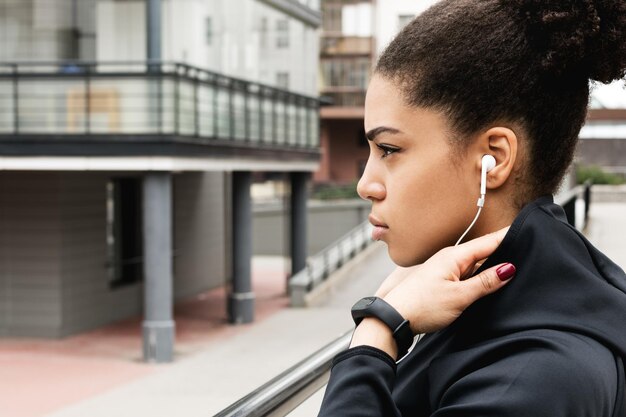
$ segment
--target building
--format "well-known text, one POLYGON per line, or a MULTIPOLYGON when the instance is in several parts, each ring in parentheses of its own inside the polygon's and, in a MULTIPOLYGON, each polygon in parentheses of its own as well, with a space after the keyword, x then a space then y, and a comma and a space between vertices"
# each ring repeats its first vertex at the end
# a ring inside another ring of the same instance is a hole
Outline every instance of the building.
POLYGON ((322 27, 320 51, 320 93, 328 103, 320 109, 322 158, 319 170, 314 175, 314 182, 321 184, 353 184, 360 178, 368 158, 369 150, 363 126, 365 95, 372 69, 379 55, 397 32, 413 18, 436 2, 435 0, 425 0, 408 2, 404 0, 322 0, 322 27))
POLYGON ((318 50, 319 3, 309 0, 0 0, 0 289, 0 336, 63 337, 137 314, 144 314, 144 358, 165 362, 172 359, 174 328, 172 309, 174 301, 224 284, 230 288, 229 317, 232 323, 249 322, 254 318, 254 295, 250 284, 251 235, 250 185, 253 172, 283 172, 291 178, 291 254, 293 271, 303 267, 306 256, 306 184, 320 160, 316 62, 318 50))

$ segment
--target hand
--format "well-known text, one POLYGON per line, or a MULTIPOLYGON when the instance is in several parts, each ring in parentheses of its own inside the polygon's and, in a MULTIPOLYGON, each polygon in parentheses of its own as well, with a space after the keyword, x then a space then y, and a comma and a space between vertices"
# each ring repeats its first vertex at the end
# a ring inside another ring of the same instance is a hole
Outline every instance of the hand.
MULTIPOLYGON (((499 246, 509 227, 473 240, 456 247, 450 247, 442 249, 422 264, 415 267, 396 269, 383 283, 377 294, 383 298, 404 317, 409 320, 414 334, 435 332, 451 324, 467 307, 480 298, 496 291, 508 283, 515 268, 510 264, 501 264, 488 269, 475 276, 468 278, 477 268, 477 264, 482 262, 499 246), (498 269, 502 278, 498 276, 498 269)), ((383 349, 395 357, 395 344, 391 338, 391 331, 380 326, 382 323, 375 319, 366 319, 357 328, 353 337, 352 346, 367 344, 383 349)))

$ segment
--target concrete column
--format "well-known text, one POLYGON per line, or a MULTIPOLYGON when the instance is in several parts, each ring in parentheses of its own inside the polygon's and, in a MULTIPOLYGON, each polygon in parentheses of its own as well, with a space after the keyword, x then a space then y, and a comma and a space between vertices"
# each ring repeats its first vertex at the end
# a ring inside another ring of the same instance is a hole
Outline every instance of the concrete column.
POLYGON ((290 226, 291 258, 292 262, 291 271, 292 276, 301 270, 305 268, 307 255, 307 203, 308 199, 307 186, 307 182, 310 174, 306 172, 290 172, 291 191, 290 208, 291 208, 290 219, 291 219, 290 226))
POLYGON ((229 321, 234 324, 248 323, 254 321, 254 293, 252 292, 251 273, 252 245, 252 221, 251 198, 250 193, 252 178, 251 172, 233 172, 232 177, 232 257, 232 289, 228 299, 228 313, 229 321))
POLYGON ((146 35, 147 43, 147 60, 161 60, 161 0, 146 0, 146 27, 147 31, 146 35))
POLYGON ((174 337, 173 304, 172 231, 172 180, 171 173, 156 172, 147 174, 143 181, 143 234, 144 256, 144 298, 143 345, 144 360, 151 362, 170 362, 173 358, 174 337))

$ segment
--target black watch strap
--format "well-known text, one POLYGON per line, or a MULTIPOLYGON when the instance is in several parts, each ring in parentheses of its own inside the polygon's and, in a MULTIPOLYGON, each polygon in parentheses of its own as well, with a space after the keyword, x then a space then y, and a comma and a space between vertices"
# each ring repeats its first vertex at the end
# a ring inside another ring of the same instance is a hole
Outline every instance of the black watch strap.
POLYGON ((381 298, 377 297, 365 297, 355 303, 351 310, 353 320, 357 326, 365 317, 374 317, 380 320, 388 326, 391 330, 398 349, 398 359, 402 358, 406 354, 413 343, 414 336, 411 330, 409 321, 403 318, 398 311, 381 298))

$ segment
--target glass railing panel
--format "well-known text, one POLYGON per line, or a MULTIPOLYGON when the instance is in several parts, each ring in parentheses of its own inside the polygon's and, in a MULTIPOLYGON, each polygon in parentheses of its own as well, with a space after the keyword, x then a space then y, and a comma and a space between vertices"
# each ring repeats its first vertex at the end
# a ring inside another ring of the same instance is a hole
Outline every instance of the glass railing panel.
POLYGON ((259 102, 259 98, 257 94, 253 95, 248 95, 248 137, 250 141, 255 142, 260 142, 261 130, 261 119, 259 102))
POLYGON ((242 141, 246 139, 246 122, 245 99, 245 94, 240 91, 233 91, 232 98, 232 113, 234 125, 234 139, 242 141))
POLYGON ((285 144, 286 140, 286 112, 285 105, 281 98, 280 100, 275 102, 275 129, 274 134, 273 143, 281 144, 285 144))
POLYGON ((218 87, 216 104, 218 133, 218 139, 230 139, 231 137, 230 112, 229 108, 230 106, 229 91, 222 87, 218 87))
POLYGON ((177 80, 177 98, 178 104, 177 108, 178 116, 178 134, 191 136, 195 134, 195 119, 196 121, 195 107, 194 84, 190 81, 182 79, 177 80))
POLYGON ((15 113, 14 90, 14 85, 12 81, 8 81, 0 80, 0 134, 9 133, 13 132, 15 125, 15 113))
POLYGON ((206 84, 200 84, 198 87, 198 115, 199 135, 203 137, 215 137, 216 118, 216 114, 214 105, 215 89, 213 86, 206 84))
POLYGON ((298 140, 298 145, 304 147, 308 146, 308 136, 309 128, 307 124, 307 115, 306 110, 305 103, 300 103, 297 109, 297 115, 299 123, 298 140))
POLYGON ((19 94, 17 107, 19 128, 20 133, 54 134, 59 133, 82 133, 86 132, 85 93, 86 89, 84 81, 79 79, 37 78, 25 78, 19 80, 18 89, 19 94))
POLYGON ((139 78, 99 77, 90 80, 87 100, 89 107, 84 107, 84 101, 79 103, 75 110, 78 117, 83 117, 86 110, 89 114, 88 133, 94 133, 105 134, 109 133, 136 134, 159 133, 162 129, 162 115, 172 111, 162 99, 166 93, 162 90, 163 84, 157 79, 147 78, 139 78))
POLYGON ((287 115, 289 123, 288 124, 288 130, 287 143, 294 146, 298 145, 298 133, 299 127, 297 119, 297 114, 296 107, 295 103, 291 102, 287 105, 287 115))
POLYGON ((265 97, 262 104, 263 108, 263 143, 274 143, 274 126, 273 105, 273 101, 269 98, 265 97))
POLYGON ((160 106, 160 133, 174 134, 175 130, 175 82, 173 78, 166 77, 162 79, 160 84, 161 88, 160 93, 161 93, 160 106))
POLYGON ((308 113, 310 128, 311 139, 309 143, 309 147, 319 147, 320 143, 319 130, 319 111, 317 107, 313 107, 308 109, 308 113))

